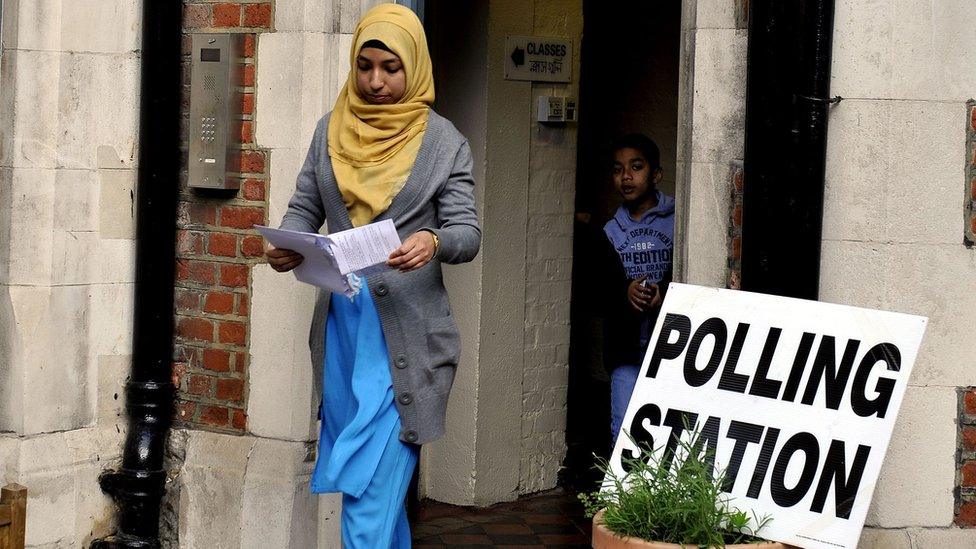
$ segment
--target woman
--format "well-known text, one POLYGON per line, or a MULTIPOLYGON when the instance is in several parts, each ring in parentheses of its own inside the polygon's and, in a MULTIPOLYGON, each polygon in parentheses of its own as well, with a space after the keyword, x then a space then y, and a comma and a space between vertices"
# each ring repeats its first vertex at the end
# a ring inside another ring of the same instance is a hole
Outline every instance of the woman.
MULTIPOLYGON (((422 25, 412 11, 400 5, 383 4, 368 11, 358 24, 351 53, 351 71, 331 113, 320 120, 281 228, 316 233, 327 218, 332 232, 392 218, 403 242, 386 263, 391 270, 367 276, 360 293, 352 298, 321 291, 315 310, 310 341, 313 362, 324 365, 319 452, 311 484, 312 492, 343 492, 342 533, 345 548, 410 547, 409 529, 403 502, 418 457, 419 445, 442 436, 447 400, 460 350, 458 332, 450 312, 439 263, 463 263, 475 257, 481 241, 473 194, 471 152, 464 137, 447 121, 429 108, 434 99, 432 69, 422 25)), ((291 250, 273 249, 268 251, 269 264, 280 273, 292 270, 303 258, 291 250)))

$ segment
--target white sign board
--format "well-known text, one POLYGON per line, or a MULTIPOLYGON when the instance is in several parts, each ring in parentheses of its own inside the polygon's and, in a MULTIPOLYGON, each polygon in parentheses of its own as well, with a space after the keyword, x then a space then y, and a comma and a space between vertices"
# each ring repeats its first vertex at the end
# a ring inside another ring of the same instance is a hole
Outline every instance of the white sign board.
POLYGON ((543 81, 550 82, 571 82, 573 52, 571 40, 556 38, 521 36, 509 36, 506 41, 505 58, 505 78, 509 80, 543 81))
MULTIPOLYGON (((697 430, 705 452, 713 451, 717 471, 724 471, 731 506, 773 519, 759 532, 762 537, 806 548, 831 549, 856 547, 927 320, 923 317, 737 291, 671 284, 667 293, 622 427, 639 443, 665 457, 665 448, 674 448, 677 438, 690 439, 685 424, 697 430)), ((610 458, 615 474, 623 476, 621 456, 639 458, 638 445, 622 434, 610 458)))

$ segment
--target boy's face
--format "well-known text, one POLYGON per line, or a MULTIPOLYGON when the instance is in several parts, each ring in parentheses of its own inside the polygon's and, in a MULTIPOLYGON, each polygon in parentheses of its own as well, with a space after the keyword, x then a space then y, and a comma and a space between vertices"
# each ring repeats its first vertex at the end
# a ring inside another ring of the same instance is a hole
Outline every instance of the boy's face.
POLYGON ((637 203, 642 201, 655 191, 657 184, 661 177, 662 173, 660 169, 653 170, 642 153, 632 148, 626 147, 616 151, 614 155, 613 169, 613 180, 616 189, 627 203, 637 203))

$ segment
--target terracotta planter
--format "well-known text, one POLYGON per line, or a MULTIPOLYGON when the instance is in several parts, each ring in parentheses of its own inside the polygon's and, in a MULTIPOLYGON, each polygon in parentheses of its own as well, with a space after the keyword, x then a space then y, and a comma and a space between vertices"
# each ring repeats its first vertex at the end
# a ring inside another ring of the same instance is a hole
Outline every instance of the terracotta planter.
MULTIPOLYGON (((601 510, 593 517, 592 540, 592 548, 597 549, 694 549, 693 546, 669 543, 648 541, 638 538, 618 536, 603 525, 602 521, 603 511, 601 510)), ((735 544, 725 545, 730 549, 740 548, 745 549, 787 549, 792 547, 778 542, 768 542, 756 544, 735 544)))

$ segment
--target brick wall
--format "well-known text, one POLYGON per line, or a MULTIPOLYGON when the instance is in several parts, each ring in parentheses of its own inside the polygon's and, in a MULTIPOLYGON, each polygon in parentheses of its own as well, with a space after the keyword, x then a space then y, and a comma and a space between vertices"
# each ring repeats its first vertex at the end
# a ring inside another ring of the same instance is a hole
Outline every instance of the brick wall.
POLYGON ((175 308, 176 339, 174 349, 174 383, 178 386, 177 426, 243 433, 247 425, 246 409, 249 353, 249 309, 251 301, 251 267, 263 259, 263 240, 250 227, 267 222, 269 153, 254 143, 255 118, 254 107, 257 34, 273 29, 273 2, 244 0, 239 2, 184 1, 184 86, 182 146, 185 160, 187 150, 191 33, 233 32, 246 34, 242 64, 241 142, 240 191, 204 191, 188 188, 185 168, 181 175, 178 220, 175 308))
POLYGON ((976 527, 976 387, 965 387, 958 390, 958 413, 959 417, 957 441, 957 468, 955 494, 955 525, 962 527, 972 528, 976 527))
POLYGON ((741 161, 733 161, 730 165, 730 196, 728 254, 728 271, 726 287, 732 289, 740 289, 741 285, 742 204, 744 179, 743 172, 743 165, 741 161))

